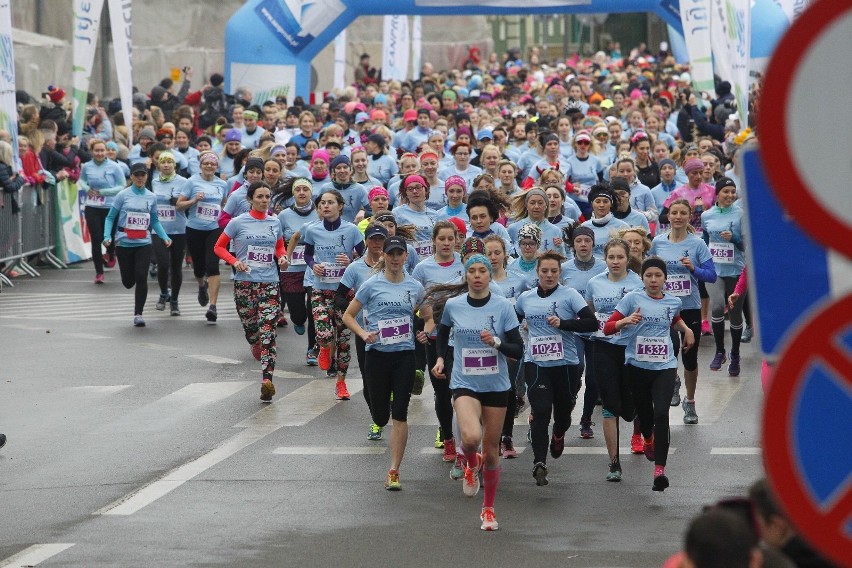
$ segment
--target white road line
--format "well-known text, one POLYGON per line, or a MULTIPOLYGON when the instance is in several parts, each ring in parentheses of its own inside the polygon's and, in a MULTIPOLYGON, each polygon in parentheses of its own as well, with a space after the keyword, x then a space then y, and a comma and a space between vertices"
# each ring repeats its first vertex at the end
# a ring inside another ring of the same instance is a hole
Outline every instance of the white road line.
POLYGON ((50 543, 46 544, 39 544, 33 545, 12 556, 0 561, 0 568, 22 568, 34 566, 72 547, 76 543, 50 543))
MULTIPOLYGON (((437 449, 433 447, 425 447, 420 450, 419 454, 440 456, 442 452, 442 449, 437 449)), ((516 450, 518 454, 522 454, 527 448, 526 446, 515 446, 515 450, 516 450)))
POLYGON ((715 447, 711 449, 710 455, 762 455, 762 449, 758 447, 731 447, 727 448, 721 447, 715 447))
POLYGON ((178 351, 182 348, 169 345, 160 344, 152 343, 140 342, 133 345, 145 348, 154 350, 167 351, 178 351))
MULTIPOLYGON (((3 327, 14 329, 18 329, 23 330, 44 332, 46 328, 42 327, 32 326, 21 324, 4 324, 3 327)), ((5 316, 0 316, 1 318, 5 316)))
POLYGON ((84 333, 64 333, 65 336, 70 337, 81 339, 92 340, 99 340, 112 339, 108 336, 94 334, 84 333))
MULTIPOLYGON (((583 447, 573 446, 566 446, 563 453, 570 455, 607 455, 607 447, 591 446, 583 447)), ((628 447, 624 447, 619 449, 619 454, 622 456, 630 455, 632 450, 628 447)), ((677 448, 671 447, 669 449, 669 455, 675 452, 677 448)))
POLYGON ((75 392, 98 394, 113 394, 125 389, 129 388, 133 385, 92 385, 86 386, 69 387, 68 390, 75 392))
POLYGON ((199 360, 216 364, 234 364, 234 365, 242 363, 242 361, 212 355, 200 354, 188 354, 187 357, 199 360))
MULTIPOLYGON (((169 493, 208 469, 285 426, 301 426, 325 412, 337 404, 333 394, 334 382, 329 380, 316 380, 301 387, 236 425, 244 430, 228 439, 205 454, 173 470, 163 477, 150 483, 95 512, 96 515, 131 515, 169 493)), ((350 392, 353 396, 362 389, 361 380, 348 379, 347 384, 350 392)))
POLYGON ((278 447, 271 453, 279 455, 381 455, 387 452, 387 448, 382 446, 364 447, 333 447, 311 446, 303 446, 301 447, 278 447))
MULTIPOLYGON (((292 379, 315 379, 316 377, 312 375, 307 375, 299 373, 288 371, 276 370, 272 372, 274 377, 292 379)), ((263 371, 259 369, 253 369, 253 371, 260 373, 263 371)), ((348 378, 347 383, 348 385, 348 378)))

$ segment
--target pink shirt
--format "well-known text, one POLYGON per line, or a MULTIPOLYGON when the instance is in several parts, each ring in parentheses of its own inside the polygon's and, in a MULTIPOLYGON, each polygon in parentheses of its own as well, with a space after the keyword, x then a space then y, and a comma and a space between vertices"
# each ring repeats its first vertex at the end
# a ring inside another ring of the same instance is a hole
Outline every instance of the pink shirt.
POLYGON ((664 203, 664 207, 668 208, 672 202, 678 199, 686 199, 694 209, 690 219, 690 224, 700 233, 702 229, 701 214, 704 210, 708 210, 714 206, 716 197, 715 187, 702 182, 697 189, 692 189, 686 184, 675 189, 669 196, 664 203), (702 210, 695 210, 695 201, 699 196, 702 200, 702 210))

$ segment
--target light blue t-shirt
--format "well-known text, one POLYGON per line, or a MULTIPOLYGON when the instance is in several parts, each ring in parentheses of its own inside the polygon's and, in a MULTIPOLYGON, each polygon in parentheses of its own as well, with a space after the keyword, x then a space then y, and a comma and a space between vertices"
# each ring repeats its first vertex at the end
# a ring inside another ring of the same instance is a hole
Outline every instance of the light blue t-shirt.
POLYGON ((301 215, 290 207, 280 210, 277 216, 280 224, 285 245, 289 245, 289 241, 297 231, 301 233, 301 238, 291 257, 291 261, 287 268, 286 272, 305 272, 307 268, 304 258, 304 240, 303 229, 306 224, 313 222, 318 221, 319 217, 315 208, 305 215, 301 215))
POLYGON ((341 217, 348 222, 353 223, 359 211, 368 207, 369 203, 367 193, 364 187, 360 184, 352 182, 342 190, 339 185, 332 182, 329 182, 321 187, 320 192, 313 195, 317 197, 326 191, 333 190, 337 190, 343 198, 345 203, 341 217))
POLYGON ((383 271, 372 276, 358 288, 355 297, 363 306, 363 318, 368 332, 379 332, 376 343, 366 345, 367 350, 376 350, 384 352, 394 352, 414 349, 414 325, 413 316, 417 307, 422 303, 425 293, 423 286, 409 275, 405 275, 403 281, 398 283, 388 282, 383 271))
POLYGON ((131 186, 118 193, 115 197, 106 221, 104 234, 109 238, 114 222, 118 228, 115 239, 116 246, 123 247, 138 247, 151 244, 150 228, 154 230, 159 237, 165 241, 168 237, 158 219, 157 212, 157 198, 153 193, 144 188, 139 189, 131 186))
POLYGON ((602 164, 596 156, 590 155, 583 161, 575 155, 568 159, 571 170, 570 181, 574 185, 575 193, 571 196, 582 202, 588 202, 588 189, 599 181, 599 174, 603 173, 604 169, 602 164))
POLYGON ((552 250, 564 256, 566 256, 562 239, 563 234, 561 229, 551 223, 546 219, 538 222, 532 221, 529 217, 513 223, 507 227, 507 231, 516 250, 519 251, 520 247, 518 243, 518 234, 521 228, 528 224, 533 224, 539 227, 541 231, 541 242, 538 250, 541 252, 552 250))
POLYGON ((579 364, 576 348, 574 332, 562 330, 552 326, 547 321, 547 317, 556 316, 565 320, 577 319, 580 311, 589 306, 576 290, 557 284, 557 289, 546 297, 540 297, 537 289, 528 290, 518 298, 515 309, 519 316, 526 319, 528 328, 528 338, 526 342, 524 361, 534 363, 540 367, 549 367, 579 364))
POLYGON ((182 188, 186 181, 186 178, 176 175, 169 181, 161 181, 159 175, 156 175, 152 181, 152 190, 157 199, 157 215, 159 220, 167 234, 171 235, 184 234, 187 220, 186 214, 182 211, 177 211, 171 200, 180 196, 182 188))
POLYGON ((682 308, 680 299, 667 293, 660 299, 650 298, 642 288, 628 293, 616 306, 616 310, 623 315, 627 316, 639 309, 642 319, 641 323, 624 327, 621 331, 622 338, 626 346, 624 363, 648 370, 657 370, 678 368, 671 339, 670 329, 673 321, 679 315, 682 308))
POLYGON ((256 219, 249 213, 244 213, 230 220, 223 232, 232 239, 232 245, 235 257, 249 266, 250 272, 235 272, 234 279, 238 281, 259 282, 279 282, 279 271, 275 257, 276 242, 282 238, 280 223, 275 214, 269 214, 263 219, 256 219))
POLYGON ((581 296, 585 297, 588 282, 594 277, 605 272, 607 268, 605 262, 599 259, 593 257, 594 263, 589 270, 582 270, 577 267, 576 259, 569 260, 562 264, 562 278, 561 283, 578 291, 581 296))
POLYGON ((417 211, 413 209, 408 205, 400 205, 392 210, 398 225, 404 225, 409 224, 415 226, 415 241, 413 244, 416 251, 421 258, 433 254, 432 230, 436 221, 436 212, 427 208, 425 211, 417 211))
POLYGON ((733 206, 725 210, 715 206, 701 214, 703 230, 716 268, 717 275, 723 277, 739 277, 745 266, 742 223, 743 212, 741 208, 733 206), (725 231, 729 231, 733 234, 730 241, 723 239, 720 234, 725 231))
POLYGON ((454 253, 453 263, 448 266, 442 266, 436 262, 434 256, 429 256, 416 265, 411 275, 427 289, 440 284, 452 284, 461 282, 464 272, 464 267, 461 261, 461 257, 458 253, 454 253))
POLYGON ((648 256, 658 256, 667 263, 667 279, 665 285, 666 292, 682 300, 682 309, 700 309, 700 296, 698 286, 698 281, 694 274, 681 263, 682 258, 689 257, 694 266, 699 266, 712 259, 708 247, 700 237, 694 234, 688 234, 684 240, 678 243, 674 243, 669 240, 670 233, 657 236, 653 241, 648 256))
POLYGON ((192 200, 198 192, 204 192, 203 200, 193 204, 188 209, 188 216, 187 227, 197 230, 208 231, 218 229, 218 220, 221 214, 223 203, 227 194, 227 186, 225 181, 216 177, 209 181, 205 180, 199 175, 188 178, 180 193, 183 197, 192 200))
POLYGON ((93 160, 82 164, 78 184, 80 188, 86 190, 90 189, 98 191, 102 195, 91 197, 87 196, 85 206, 94 208, 107 209, 112 207, 114 196, 125 188, 125 176, 117 163, 109 159, 104 159, 99 165, 93 160))
POLYGON ((233 218, 247 212, 251 209, 251 205, 247 198, 247 194, 248 186, 244 183, 232 192, 228 197, 224 207, 223 206, 223 211, 228 214, 233 218))
POLYGON ((340 227, 330 231, 326 229, 323 221, 306 225, 302 235, 305 243, 314 246, 314 261, 324 265, 325 276, 313 278, 313 288, 320 290, 336 290, 343 275, 346 267, 337 263, 336 256, 342 252, 352 261, 355 247, 363 241, 363 235, 355 225, 340 218, 340 227))
POLYGON ((619 345, 625 345, 625 341, 620 332, 613 335, 608 336, 603 333, 604 325, 614 311, 617 305, 628 292, 643 288, 642 279, 634 272, 628 271, 625 277, 617 282, 610 280, 608 272, 597 275, 588 282, 585 293, 585 300, 594 306, 595 315, 598 321, 598 331, 591 336, 596 340, 605 341, 619 345))
POLYGON ((609 221, 604 225, 600 226, 593 223, 592 219, 583 222, 581 226, 587 227, 591 228, 595 236, 594 241, 593 256, 604 261, 604 249, 606 244, 612 237, 612 233, 621 228, 629 227, 628 224, 612 216, 609 221))
POLYGON ((504 295, 514 307, 519 296, 530 288, 528 275, 507 269, 505 273, 506 277, 501 281, 492 280, 492 284, 497 283, 502 290, 504 295))

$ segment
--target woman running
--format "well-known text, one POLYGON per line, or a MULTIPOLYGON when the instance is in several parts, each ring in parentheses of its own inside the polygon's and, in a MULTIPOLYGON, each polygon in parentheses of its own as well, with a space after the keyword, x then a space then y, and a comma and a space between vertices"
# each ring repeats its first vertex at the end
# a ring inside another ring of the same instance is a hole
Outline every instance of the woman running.
POLYGON ((429 293, 436 293, 441 321, 438 333, 437 350, 438 356, 431 372, 440 380, 449 377, 462 440, 462 450, 465 460, 463 493, 471 498, 478 492, 480 484, 477 474, 482 470, 485 492, 480 520, 482 530, 498 530, 498 525, 494 511, 494 504, 500 476, 499 442, 511 388, 505 357, 520 358, 523 353, 523 344, 519 331, 518 319, 510 303, 504 298, 492 296, 489 289, 491 277, 491 264, 485 256, 476 253, 468 259, 465 268, 465 280, 463 284, 437 288, 429 293), (455 354, 452 369, 444 369, 450 333, 453 333, 455 354), (481 445, 483 451, 481 458, 477 451, 481 445))
MULTIPOLYGON (((667 264, 665 291, 682 301, 681 318, 692 331, 696 349, 683 351, 684 378, 686 389, 686 396, 683 400, 684 415, 683 420, 685 424, 698 424, 698 418, 695 402, 695 392, 698 378, 697 359, 697 349, 700 343, 701 329, 701 302, 698 289, 698 282, 716 282, 717 276, 711 254, 705 242, 690 230, 689 221, 693 213, 690 205, 685 199, 679 199, 669 204, 668 216, 672 231, 654 238, 649 254, 660 258, 667 264)), ((680 385, 676 383, 673 393, 679 392, 680 385)), ((674 355, 677 356, 678 345, 674 345, 674 355)))
POLYGON ((436 215, 437 220, 449 219, 451 217, 457 217, 468 223, 469 219, 465 210, 467 201, 466 181, 460 176, 450 176, 444 183, 444 189, 446 196, 446 206, 437 210, 436 215))
POLYGON ((404 177, 401 185, 400 196, 402 204, 392 210, 399 224, 410 224, 416 227, 416 240, 414 246, 419 258, 427 257, 433 253, 431 236, 436 217, 435 211, 428 209, 425 204, 430 192, 429 186, 423 177, 418 174, 411 174, 404 177))
POLYGON ((265 182, 256 181, 247 188, 246 197, 251 206, 250 211, 233 218, 218 238, 214 249, 217 256, 235 269, 234 286, 234 297, 237 311, 253 356, 261 362, 262 378, 260 399, 265 402, 271 402, 275 389, 272 379, 276 361, 276 325, 280 310, 279 297, 279 268, 286 268, 288 263, 280 223, 276 216, 267 214, 270 208, 271 190, 265 182), (231 254, 228 249, 232 241, 235 254, 231 254))
POLYGON ((667 262, 657 257, 650 257, 643 262, 641 273, 644 289, 631 291, 620 301, 604 326, 604 333, 611 336, 620 331, 626 344, 625 355, 628 376, 634 404, 641 424, 646 458, 655 463, 652 490, 663 491, 670 485, 665 470, 670 441, 669 414, 669 400, 674 386, 677 364, 669 328, 674 327, 683 334, 683 350, 687 352, 697 349, 695 333, 681 318, 681 300, 663 290, 667 280, 667 262))
POLYGON ((585 298, 598 321, 598 330, 593 336, 593 363, 594 380, 602 403, 603 427, 605 441, 609 458, 609 472, 606 477, 607 481, 617 482, 621 480, 622 471, 619 454, 619 417, 632 422, 636 416, 624 362, 624 341, 620 334, 610 336, 603 334, 603 328, 617 305, 627 293, 644 287, 640 277, 628 269, 630 258, 630 247, 624 240, 616 238, 609 241, 605 247, 607 272, 591 278, 586 287, 585 298))
POLYGON ((538 255, 541 248, 541 231, 537 225, 530 223, 520 228, 517 233, 517 243, 516 247, 520 252, 520 256, 512 261, 508 266, 508 270, 524 275, 527 279, 528 284, 530 288, 535 288, 538 284, 536 268, 538 255))
POLYGON ((534 467, 532 472, 538 486, 548 485, 546 460, 550 419, 553 414, 553 431, 549 444, 551 456, 556 459, 562 455, 564 448, 564 436, 571 423, 571 413, 575 405, 580 383, 580 369, 574 332, 593 332, 597 327, 595 316, 580 294, 574 289, 560 285, 562 256, 549 250, 538 257, 536 269, 539 283, 537 288, 523 293, 518 299, 515 309, 520 318, 526 319, 529 334, 524 357, 524 372, 531 411, 531 437, 534 467))
MULTIPOLYGON (((345 325, 366 344, 365 362, 363 379, 369 400, 368 404, 374 423, 382 429, 392 417, 393 427, 390 446, 391 461, 385 484, 386 489, 396 491, 401 489, 399 470, 408 438, 407 414, 415 372, 414 339, 414 318, 419 309, 425 317, 427 334, 434 327, 428 307, 420 307, 425 294, 423 286, 405 272, 407 245, 402 237, 390 237, 384 240, 383 266, 374 267, 379 271, 360 286, 343 317, 345 325), (354 317, 363 309, 367 311, 364 317, 365 329, 354 317)), ((379 235, 386 230, 380 225, 372 225, 367 231, 379 235)))
POLYGON ((337 377, 336 394, 338 400, 349 400, 350 396, 345 381, 350 359, 350 333, 342 323, 342 314, 336 307, 335 301, 336 291, 346 268, 351 262, 355 254, 362 256, 365 248, 362 234, 357 227, 341 218, 345 202, 337 190, 326 190, 316 200, 318 212, 322 221, 305 225, 303 237, 305 244, 305 261, 313 273, 314 282, 311 294, 311 306, 320 350, 318 360, 321 370, 331 370, 332 360, 331 348, 335 348, 337 377))
POLYGON ((515 199, 513 210, 515 222, 510 225, 507 230, 517 251, 518 241, 518 233, 520 229, 528 224, 532 224, 540 229, 541 237, 539 248, 540 252, 552 250, 560 254, 564 253, 561 229, 549 222, 547 218, 548 210, 548 196, 541 188, 535 187, 515 199))
POLYGON ((112 243, 111 237, 113 226, 117 221, 116 242, 116 254, 123 286, 127 289, 135 287, 134 326, 145 327, 145 322, 142 315, 148 292, 147 276, 152 254, 151 238, 149 229, 153 229, 158 237, 163 241, 165 247, 170 247, 172 243, 159 220, 157 213, 157 197, 146 189, 148 167, 143 163, 136 163, 131 168, 131 185, 118 193, 112 201, 105 223, 103 244, 108 248, 112 243))
POLYGON ((630 226, 623 221, 615 218, 612 212, 616 199, 615 195, 608 185, 602 184, 595 184, 591 189, 588 195, 592 210, 592 216, 581 225, 589 228, 595 233, 593 255, 600 260, 604 260, 604 246, 609 241, 612 232, 630 226))
POLYGON ((185 254, 186 242, 185 231, 187 218, 184 214, 177 215, 176 204, 186 179, 175 173, 176 163, 171 152, 164 151, 159 154, 157 163, 158 171, 151 183, 151 188, 157 199, 157 216, 173 244, 168 248, 158 236, 153 235, 153 251, 158 268, 157 275, 160 293, 156 309, 163 312, 167 301, 169 303, 171 316, 179 316, 180 312, 178 299, 182 283, 182 266, 185 254))
POLYGON ((208 322, 215 323, 217 319, 217 311, 216 306, 220 285, 219 257, 212 250, 222 231, 217 223, 227 196, 226 182, 216 176, 216 172, 219 166, 219 158, 213 151, 201 152, 199 157, 201 173, 190 177, 184 185, 176 204, 176 211, 188 211, 186 230, 187 247, 193 260, 193 271, 198 284, 198 302, 202 307, 209 306, 205 316, 208 322))

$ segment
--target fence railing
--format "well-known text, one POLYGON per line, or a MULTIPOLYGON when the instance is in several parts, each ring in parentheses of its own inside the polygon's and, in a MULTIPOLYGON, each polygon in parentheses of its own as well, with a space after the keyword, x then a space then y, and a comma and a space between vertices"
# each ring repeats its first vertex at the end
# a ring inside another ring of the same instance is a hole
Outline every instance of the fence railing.
POLYGON ((58 242, 56 218, 56 188, 52 186, 36 186, 26 185, 14 194, 3 193, 0 197, 0 264, 4 264, 0 275, 0 288, 5 284, 12 286, 12 282, 8 276, 14 269, 33 277, 39 277, 40 273, 27 262, 34 256, 58 268, 68 268, 53 252, 58 242))

